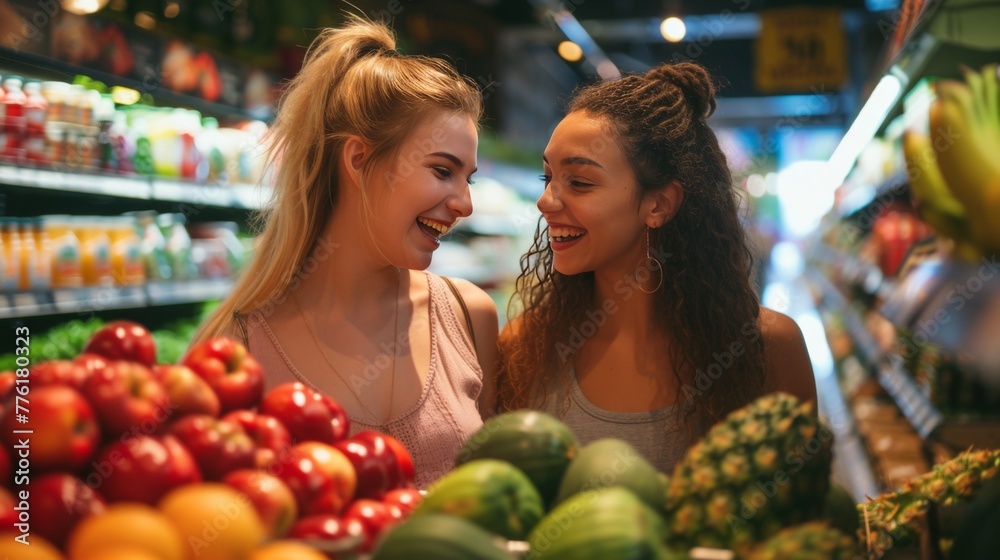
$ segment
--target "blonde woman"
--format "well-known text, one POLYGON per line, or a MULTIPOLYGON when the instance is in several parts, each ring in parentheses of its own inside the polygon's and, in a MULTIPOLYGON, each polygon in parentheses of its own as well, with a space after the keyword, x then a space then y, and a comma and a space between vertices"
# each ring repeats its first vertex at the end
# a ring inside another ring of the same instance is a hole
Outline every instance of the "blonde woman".
POLYGON ((301 381, 331 396, 347 410, 353 432, 374 429, 401 439, 414 457, 418 486, 425 486, 452 467, 457 450, 495 408, 494 378, 497 361, 497 309, 488 294, 466 281, 451 282, 425 271, 444 234, 472 212, 469 184, 475 170, 481 97, 476 87, 443 61, 397 53, 393 33, 382 24, 353 19, 341 28, 327 30, 313 43, 303 68, 286 89, 273 132, 272 158, 276 163, 276 190, 255 255, 231 293, 199 331, 198 340, 223 333, 244 340, 264 368, 268 388, 284 382, 301 381))

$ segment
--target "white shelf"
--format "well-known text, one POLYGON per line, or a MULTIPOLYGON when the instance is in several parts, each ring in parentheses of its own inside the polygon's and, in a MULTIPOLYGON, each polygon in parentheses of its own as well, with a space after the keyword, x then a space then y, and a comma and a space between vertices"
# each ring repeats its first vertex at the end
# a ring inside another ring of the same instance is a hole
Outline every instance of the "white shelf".
POLYGON ((126 177, 108 174, 47 170, 0 164, 0 184, 58 192, 70 192, 123 198, 177 202, 190 204, 196 207, 213 207, 247 209, 252 210, 262 208, 270 196, 270 188, 239 184, 199 184, 155 177, 126 177))
POLYGON ((51 290, 0 294, 0 318, 6 319, 69 313, 96 313, 104 310, 137 308, 214 300, 222 298, 229 293, 233 283, 228 279, 198 279, 186 281, 149 283, 141 286, 68 288, 51 290))

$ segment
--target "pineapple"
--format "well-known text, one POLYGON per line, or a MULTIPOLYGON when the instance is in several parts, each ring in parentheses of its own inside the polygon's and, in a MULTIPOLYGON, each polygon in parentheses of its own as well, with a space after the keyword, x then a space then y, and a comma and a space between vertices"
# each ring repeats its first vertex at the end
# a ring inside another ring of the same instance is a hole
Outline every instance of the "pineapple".
POLYGON ((931 501, 947 506, 971 500, 978 491, 983 482, 996 476, 1000 468, 1000 450, 980 450, 965 452, 942 464, 936 466, 933 470, 906 483, 899 490, 881 495, 858 506, 861 519, 860 535, 876 559, 880 557, 893 546, 906 546, 916 542, 921 520, 931 501))
POLYGON ((690 448, 675 469, 667 494, 668 543, 681 547, 703 546, 732 549, 742 553, 788 526, 820 518, 829 484, 832 436, 815 418, 812 403, 801 404, 791 395, 776 393, 759 398, 749 405, 732 413, 708 432, 702 440, 690 448))
POLYGON ((857 543, 849 536, 823 522, 811 522, 783 530, 754 548, 746 558, 748 560, 852 560, 856 559, 857 543))

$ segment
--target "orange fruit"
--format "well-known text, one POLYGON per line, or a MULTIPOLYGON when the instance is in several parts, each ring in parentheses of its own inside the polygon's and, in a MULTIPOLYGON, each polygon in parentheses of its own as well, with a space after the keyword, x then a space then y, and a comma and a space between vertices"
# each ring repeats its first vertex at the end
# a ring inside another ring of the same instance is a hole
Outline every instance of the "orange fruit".
POLYGON ((14 539, 22 534, 14 532, 2 532, 0 536, 0 559, 35 560, 65 560, 57 548, 43 538, 33 535, 27 537, 29 545, 25 545, 14 539))
POLYGON ((326 556, 315 549, 302 543, 289 540, 274 541, 255 550, 251 554, 248 560, 286 560, 290 559, 301 560, 327 560, 326 556))
POLYGON ((168 519, 158 511, 147 505, 136 503, 119 503, 108 506, 104 514, 87 517, 76 526, 68 538, 67 553, 71 560, 96 559, 105 560, 105 552, 117 549, 136 549, 146 552, 159 560, 186 560, 186 552, 181 535, 168 519))
POLYGON ((159 556, 149 551, 133 547, 118 547, 94 552, 89 556, 73 558, 72 560, 158 560, 159 556))
POLYGON ((228 486, 220 483, 202 483, 182 486, 169 492, 159 503, 159 509, 180 531, 191 557, 200 560, 244 560, 266 536, 265 528, 252 503, 247 496, 228 486))

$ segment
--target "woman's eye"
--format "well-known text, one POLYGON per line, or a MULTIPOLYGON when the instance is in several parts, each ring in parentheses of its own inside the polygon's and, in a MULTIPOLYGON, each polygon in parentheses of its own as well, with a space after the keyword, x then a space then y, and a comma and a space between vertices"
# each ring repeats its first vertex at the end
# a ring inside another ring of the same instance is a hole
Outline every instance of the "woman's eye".
POLYGON ((438 176, 442 179, 447 179, 452 176, 452 172, 448 168, 442 167, 434 167, 432 168, 438 176))
POLYGON ((570 183, 571 186, 576 187, 584 188, 591 187, 594 185, 592 184, 575 180, 571 180, 570 183))
POLYGON ((542 183, 548 184, 551 180, 552 179, 551 175, 546 175, 544 174, 539 176, 539 179, 544 182, 542 183))

